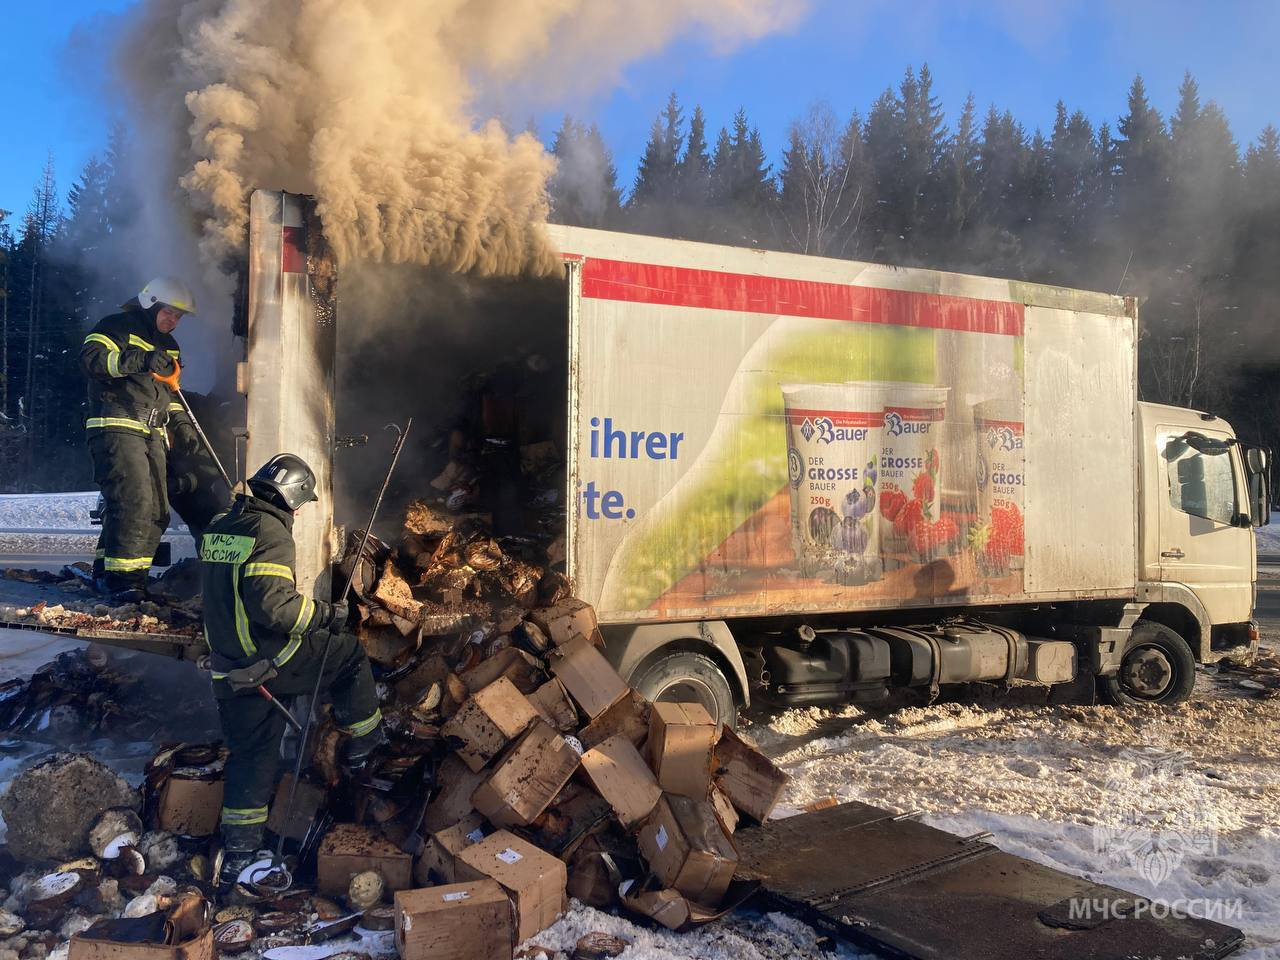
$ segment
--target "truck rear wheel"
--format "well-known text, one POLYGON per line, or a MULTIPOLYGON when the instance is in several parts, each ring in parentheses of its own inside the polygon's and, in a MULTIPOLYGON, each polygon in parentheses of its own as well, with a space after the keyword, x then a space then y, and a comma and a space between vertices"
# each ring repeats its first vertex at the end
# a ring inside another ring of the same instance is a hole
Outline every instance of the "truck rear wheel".
POLYGON ((643 666, 633 674, 630 680, 631 686, 651 702, 698 702, 704 706, 713 719, 732 728, 736 727, 737 705, 731 686, 718 664, 705 654, 692 651, 679 651, 666 654, 643 666))
POLYGON ((1192 691, 1195 677, 1195 660, 1189 644, 1169 626, 1151 621, 1140 621, 1134 628, 1125 648, 1120 667, 1116 674, 1099 680, 1100 693, 1107 702, 1118 705, 1151 704, 1170 704, 1186 700, 1192 691))

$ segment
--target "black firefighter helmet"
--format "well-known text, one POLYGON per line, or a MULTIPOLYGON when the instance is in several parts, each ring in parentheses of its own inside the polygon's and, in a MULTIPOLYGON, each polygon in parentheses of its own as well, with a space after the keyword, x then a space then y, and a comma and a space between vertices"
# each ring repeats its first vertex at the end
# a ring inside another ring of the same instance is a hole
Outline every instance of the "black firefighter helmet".
POLYGON ((317 500, 315 474, 303 459, 293 454, 283 453, 275 456, 265 463, 248 481, 248 485, 255 496, 270 501, 291 511, 295 511, 308 502, 317 500))

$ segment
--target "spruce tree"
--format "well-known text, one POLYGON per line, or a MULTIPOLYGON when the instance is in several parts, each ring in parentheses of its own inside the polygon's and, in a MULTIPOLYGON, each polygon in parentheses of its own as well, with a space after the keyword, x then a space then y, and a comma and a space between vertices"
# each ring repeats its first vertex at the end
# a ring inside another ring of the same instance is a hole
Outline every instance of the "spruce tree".
POLYGON ((683 141, 683 114, 676 94, 671 92, 666 106, 654 120, 650 136, 640 163, 628 205, 641 224, 660 224, 665 213, 678 201, 678 167, 683 141))
POLYGON ((553 140, 551 151, 557 160, 557 169, 548 186, 554 219, 561 223, 599 228, 617 226, 620 213, 620 192, 617 185, 616 169, 598 127, 594 124, 587 128, 566 115, 553 140))
POLYGON ((771 236, 776 190, 758 129, 751 127, 743 107, 734 114, 732 133, 722 130, 718 140, 712 168, 713 201, 715 205, 714 229, 723 242, 756 246, 771 236))
POLYGON ((974 96, 969 94, 962 108, 954 133, 947 142, 943 151, 939 184, 936 251, 949 264, 957 262, 959 240, 964 232, 977 205, 977 183, 979 172, 979 155, 974 96))
POLYGON ((677 163, 678 196, 683 205, 701 207, 706 205, 711 190, 711 160, 706 139, 706 119, 701 105, 695 107, 690 119, 688 133, 683 155, 677 163))

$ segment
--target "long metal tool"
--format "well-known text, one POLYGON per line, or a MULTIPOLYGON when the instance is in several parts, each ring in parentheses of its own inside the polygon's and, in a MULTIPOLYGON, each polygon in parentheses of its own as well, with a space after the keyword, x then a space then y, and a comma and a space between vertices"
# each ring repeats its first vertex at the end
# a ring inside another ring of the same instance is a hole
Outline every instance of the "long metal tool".
MULTIPOLYGON (((402 429, 393 423, 385 427, 398 433, 391 460, 372 508, 369 520, 364 529, 358 549, 354 555, 355 559, 343 590, 338 596, 338 602, 345 601, 351 590, 361 557, 366 547, 380 507, 412 424, 411 416, 402 429)), ((300 735, 298 749, 284 822, 292 823, 297 789, 306 755, 307 742, 314 724, 317 703, 333 636, 331 631, 325 641, 319 668, 309 704, 306 722, 300 735)), ((282 833, 278 839, 273 858, 273 868, 283 869, 283 849, 285 837, 282 833)))
POLYGON ((234 485, 222 464, 206 434, 203 430, 180 386, 181 368, 175 361, 173 372, 167 375, 161 375, 155 372, 151 374, 154 379, 166 385, 177 398, 184 411, 190 420, 199 438, 212 459, 227 486, 230 492, 234 485))
POLYGON ((173 391, 191 422, 194 430, 212 459, 227 486, 228 490, 233 489, 234 485, 207 436, 202 428, 182 390, 178 388, 173 391))

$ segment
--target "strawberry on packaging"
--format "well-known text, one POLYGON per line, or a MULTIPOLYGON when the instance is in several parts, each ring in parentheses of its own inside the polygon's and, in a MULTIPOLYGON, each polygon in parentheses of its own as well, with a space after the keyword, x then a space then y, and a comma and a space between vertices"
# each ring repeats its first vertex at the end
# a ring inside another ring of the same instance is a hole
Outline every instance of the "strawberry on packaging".
POLYGON ((893 529, 896 536, 907 537, 914 528, 925 519, 923 508, 919 500, 911 500, 906 503, 893 522, 893 529))
POLYGON ((943 517, 931 523, 923 519, 916 523, 908 535, 908 542, 911 552, 919 562, 927 562, 950 552, 958 535, 958 527, 950 517, 943 517))
POLYGON ((896 520, 908 503, 908 498, 903 491, 895 489, 888 489, 881 492, 880 497, 880 511, 882 516, 891 523, 896 520))

